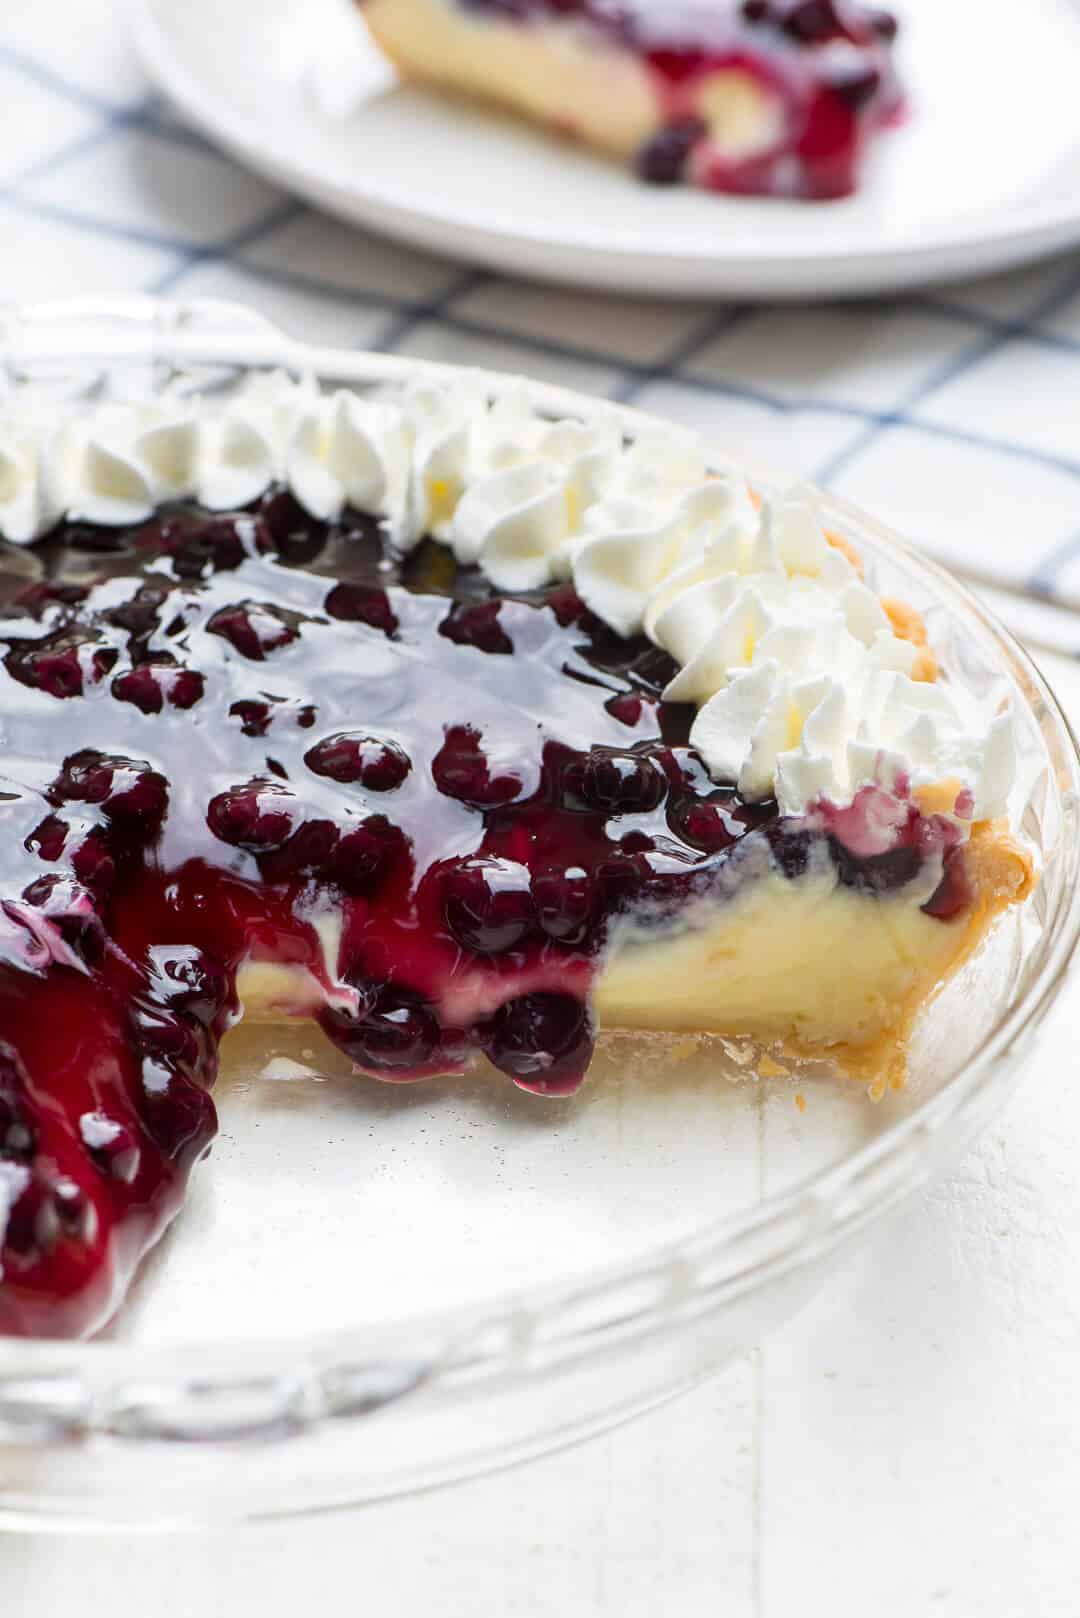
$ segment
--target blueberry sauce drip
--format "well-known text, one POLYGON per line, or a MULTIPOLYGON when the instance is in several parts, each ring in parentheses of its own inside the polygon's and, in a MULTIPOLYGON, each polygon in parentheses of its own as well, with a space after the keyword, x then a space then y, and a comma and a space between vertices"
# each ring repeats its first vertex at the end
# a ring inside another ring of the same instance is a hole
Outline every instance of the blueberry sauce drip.
POLYGON ((899 120, 904 104, 890 55, 899 27, 891 12, 853 0, 672 0, 658 7, 643 0, 458 0, 465 10, 516 23, 579 20, 620 48, 638 53, 647 63, 665 115, 663 127, 642 146, 636 166, 641 179, 666 186, 690 177, 708 189, 747 195, 772 194, 823 200, 847 196, 855 189, 860 156, 874 131, 899 120), (697 97, 702 85, 719 72, 737 74, 761 87, 780 111, 775 139, 746 153, 726 153, 710 139, 697 97))
MULTIPOLYGON (((479 1052, 521 1087, 563 1096, 579 1085, 592 1053, 589 989, 612 919, 631 905, 659 918, 711 887, 744 838, 768 839, 778 868, 794 878, 806 867, 811 834, 712 781, 687 743, 692 710, 660 700, 674 665, 644 639, 623 640, 587 612, 570 587, 505 599, 433 542, 394 558, 371 519, 351 512, 330 526, 310 520, 287 492, 274 488, 249 510, 220 516, 180 506, 128 531, 68 523, 33 548, 0 550, 0 702, 6 747, 0 783, 0 1333, 69 1336, 95 1328, 112 1313, 139 1258, 179 1207, 188 1173, 213 1140, 219 1040, 236 1013, 236 972, 246 959, 303 969, 324 1030, 365 1072, 394 1082, 461 1070, 479 1052), (341 920, 340 957, 327 961, 318 923, 329 914, 341 920)), ((832 839, 839 880, 878 893, 910 880, 918 851, 858 861, 832 839)), ((964 904, 959 864, 934 897, 943 918, 964 904)))

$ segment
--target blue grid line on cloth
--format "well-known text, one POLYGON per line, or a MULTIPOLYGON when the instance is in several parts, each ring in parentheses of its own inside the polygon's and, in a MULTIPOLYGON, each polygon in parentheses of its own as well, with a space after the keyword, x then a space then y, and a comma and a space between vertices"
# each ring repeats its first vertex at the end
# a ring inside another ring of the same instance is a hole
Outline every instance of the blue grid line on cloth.
MULTIPOLYGON (((290 286, 316 297, 345 299, 387 312, 390 318, 373 345, 390 352, 401 346, 420 324, 431 321, 463 336, 511 342, 551 358, 599 363, 620 373, 609 393, 630 403, 653 382, 673 382, 688 390, 749 403, 783 416, 810 412, 852 420, 858 431, 817 466, 816 480, 827 484, 853 465, 881 436, 898 427, 989 450, 1080 479, 1080 460, 975 429, 919 419, 917 407, 1013 341, 1025 341, 1064 353, 1080 353, 1080 341, 1040 325, 1063 308, 1080 288, 1080 270, 1073 268, 1063 281, 1017 318, 1003 319, 945 297, 916 292, 889 300, 890 311, 916 311, 975 329, 974 339, 907 390, 892 408, 876 410, 851 402, 808 395, 786 397, 740 382, 699 375, 689 368, 700 350, 756 312, 756 305, 727 305, 711 312, 655 361, 644 364, 617 353, 569 343, 460 314, 453 305, 493 277, 481 270, 455 271, 442 291, 418 300, 337 284, 333 280, 241 258, 243 251, 305 214, 303 204, 278 200, 253 222, 217 243, 194 246, 164 231, 120 224, 84 211, 26 197, 24 189, 130 128, 204 153, 216 150, 201 134, 167 118, 161 97, 152 94, 119 103, 77 84, 33 54, 0 43, 0 63, 42 89, 99 117, 99 125, 34 163, 0 189, 0 204, 91 233, 110 236, 173 254, 177 261, 142 290, 160 294, 174 290, 189 272, 206 263, 224 264, 253 278, 290 286)), ((1080 536, 1072 536, 1042 557, 1028 582, 1033 592, 1050 595, 1060 570, 1078 554, 1080 536)))
POLYGON ((277 201, 254 221, 221 242, 183 248, 178 255, 180 261, 152 282, 146 290, 154 295, 162 296, 172 291, 183 277, 197 266, 213 262, 231 262, 236 254, 278 229, 282 228, 301 216, 304 211, 303 205, 291 199, 277 201))
MULTIPOLYGON (((171 235, 149 228, 124 224, 87 215, 80 210, 49 202, 31 201, 19 195, 15 188, 0 186, 0 206, 43 220, 129 244, 154 248, 184 259, 191 249, 189 243, 171 235)), ((295 204, 302 210, 303 204, 295 204)))
POLYGON ((80 106, 109 115, 122 110, 122 105, 87 89, 59 73, 47 63, 11 44, 0 42, 0 64, 7 67, 32 83, 80 106))
POLYGON ((148 92, 131 103, 119 102, 81 86, 39 59, 11 45, 0 42, 0 64, 61 99, 103 116, 105 133, 115 119, 136 121, 137 126, 182 144, 208 150, 213 148, 207 138, 190 126, 165 117, 166 101, 158 92, 148 92))
MULTIPOLYGON (((393 352, 398 349, 424 320, 438 319, 444 315, 454 301, 488 283, 491 278, 489 272, 475 268, 462 271, 435 297, 424 300, 397 303, 395 315, 379 335, 375 345, 380 351, 393 352)), ((337 295, 348 297, 349 293, 339 288, 337 295)), ((245 264, 244 268, 250 270, 251 266, 245 264)))
MULTIPOLYGON (((1026 341, 1047 349, 1074 355, 1080 354, 1080 340, 1061 332, 1045 330, 1030 320, 1006 319, 971 309, 960 302, 954 303, 925 294, 911 293, 892 300, 891 307, 908 309, 936 316, 946 321, 964 323, 1010 340, 1026 341)), ((1074 286, 1068 290, 1065 302, 1078 289, 1074 286)), ((1055 299, 1055 307, 1047 312, 1050 316, 1058 311, 1055 299)))
POLYGON ((1063 308, 1080 289, 1080 269, 1074 268, 1065 274, 1063 282, 1050 293, 1038 299, 1023 320, 999 323, 997 329, 982 332, 959 354, 943 362, 904 395, 894 411, 885 412, 878 421, 870 424, 824 464, 817 473, 818 481, 827 485, 858 456, 866 451, 881 432, 894 425, 906 425, 912 412, 937 392, 1013 341, 1026 336, 1029 329, 1063 308))
POLYGON ((106 113, 97 127, 33 163, 14 178, 4 190, 13 190, 38 181, 60 170, 66 165, 105 143, 120 131, 132 127, 146 128, 145 121, 151 97, 145 97, 127 107, 114 107, 106 113))
POLYGON ((1080 530, 1066 539, 1040 560, 1038 564, 1028 577, 1028 588, 1036 595, 1048 601, 1053 599, 1055 586, 1067 566, 1080 556, 1080 530))
MULTIPOLYGON (((710 342, 733 330, 753 312, 753 306, 741 304, 712 312, 696 324, 658 361, 650 365, 635 366, 626 379, 612 390, 612 397, 620 402, 632 403, 649 383, 666 379, 677 374, 681 375, 683 367, 710 342)), ((626 367, 625 359, 616 362, 626 367)))

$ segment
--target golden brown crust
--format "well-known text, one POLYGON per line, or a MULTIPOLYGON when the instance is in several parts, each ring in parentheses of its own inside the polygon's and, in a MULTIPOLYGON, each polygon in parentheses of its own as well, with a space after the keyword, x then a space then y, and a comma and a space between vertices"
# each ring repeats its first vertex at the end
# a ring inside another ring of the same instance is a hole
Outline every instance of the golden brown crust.
POLYGON ((911 679, 928 683, 934 682, 938 678, 939 668, 936 656, 930 648, 925 623, 920 613, 910 605, 896 598, 882 597, 881 605, 887 616, 897 637, 916 646, 919 650, 911 672, 911 679))
POLYGON ((1034 858, 1011 834, 1006 820, 979 821, 974 825, 967 850, 968 874, 976 898, 993 904, 994 914, 1008 905, 1022 902, 1029 897, 1037 882, 1034 858))
POLYGON ((951 815, 955 813, 958 798, 963 789, 961 781, 955 777, 946 777, 934 783, 921 786, 915 789, 912 795, 922 815, 928 817, 939 814, 944 815, 951 815))
POLYGON ((864 576, 865 569, 861 555, 851 542, 843 536, 826 531, 825 536, 829 544, 839 551, 854 567, 860 578, 864 576))
MULTIPOLYGON (((1031 853, 1013 838, 1004 820, 976 822, 964 853, 973 902, 953 920, 939 922, 955 933, 955 945, 944 966, 937 962, 932 977, 925 973, 883 1021, 873 1038, 859 1043, 820 1044, 793 1037, 773 1043, 755 1056, 756 1073, 765 1078, 790 1074, 812 1063, 824 1062, 866 1088, 872 1100, 881 1100, 888 1090, 901 1090, 906 1083, 909 1046, 914 1026, 922 1013, 983 942, 997 918, 1012 905, 1025 901, 1038 881, 1031 853)), ((956 783, 942 783, 942 801, 954 805, 956 783)))
MULTIPOLYGON (((938 660, 928 645, 928 636, 923 618, 915 608, 897 598, 883 597, 879 601, 897 637, 919 648, 911 670, 911 679, 931 684, 938 678, 939 670, 938 660)), ((856 570, 860 578, 864 577, 864 566, 861 555, 852 543, 839 534, 827 532, 826 537, 829 543, 844 555, 856 570)))
POLYGON ((1037 880, 1032 855, 1013 838, 1004 820, 975 822, 965 853, 966 870, 972 895, 971 904, 953 920, 940 922, 942 926, 957 929, 957 947, 935 983, 917 985, 901 1008, 892 1028, 884 1030, 873 1046, 853 1051, 846 1048, 837 1063, 849 1075, 867 1081, 871 1098, 880 1100, 887 1088, 900 1089, 905 1085, 910 1037, 917 1018, 981 945, 996 920, 1007 908, 1028 898, 1037 880))

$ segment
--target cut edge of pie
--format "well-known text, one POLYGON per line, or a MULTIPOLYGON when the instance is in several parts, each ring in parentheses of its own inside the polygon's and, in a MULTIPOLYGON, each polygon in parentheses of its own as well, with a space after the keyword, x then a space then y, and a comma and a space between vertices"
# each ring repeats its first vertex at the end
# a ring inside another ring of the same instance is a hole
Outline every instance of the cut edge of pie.
MULTIPOLYGON (((873 1101, 905 1085, 911 1037, 917 1021, 982 944, 1000 915, 1029 896, 1037 881, 1033 857, 1000 820, 975 823, 962 857, 970 902, 954 920, 941 921, 900 902, 890 914, 888 898, 871 899, 837 890, 826 875, 815 890, 812 874, 794 880, 765 873, 747 880, 737 898, 700 905, 697 915, 664 935, 629 924, 620 929, 602 960, 590 993, 598 1044, 614 1034, 647 1034, 655 1038, 658 1057, 688 1035, 708 1036, 741 1053, 740 1077, 754 1076, 756 1063, 771 1078, 825 1065, 864 1088, 873 1101)), ((325 980, 306 969, 250 959, 239 968, 236 987, 245 1022, 274 1025, 312 1017, 327 1003, 325 980)))
POLYGON ((853 192, 863 151, 875 133, 899 120, 903 103, 891 55, 897 26, 891 14, 852 0, 723 0, 664 8, 586 0, 357 0, 373 37, 404 79, 426 83, 509 109, 636 168, 641 178, 659 184, 687 183, 716 192, 825 199, 853 192))

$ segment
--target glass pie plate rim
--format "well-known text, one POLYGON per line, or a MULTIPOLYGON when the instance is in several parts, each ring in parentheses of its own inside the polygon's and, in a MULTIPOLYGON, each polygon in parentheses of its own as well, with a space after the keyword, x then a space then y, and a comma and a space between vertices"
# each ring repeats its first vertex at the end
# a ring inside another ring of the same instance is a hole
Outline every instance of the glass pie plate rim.
MULTIPOLYGON (((689 1240, 665 1243, 632 1261, 622 1260, 588 1280, 553 1281, 517 1295, 512 1289, 484 1304, 296 1340, 218 1343, 191 1363, 191 1347, 0 1339, 0 1464, 5 1443, 32 1448, 100 1436, 126 1444, 142 1440, 216 1446, 250 1438, 272 1439, 383 1411, 423 1389, 445 1403, 572 1367, 682 1328, 830 1252, 927 1180, 944 1153, 966 1143, 1018 1080, 1021 1053, 1061 987, 1080 935, 1080 836, 1076 836, 1080 765, 1076 740, 1049 686, 1014 639, 960 584, 873 519, 833 496, 823 495, 826 524, 842 533, 853 530, 923 575, 939 599, 993 646, 1024 693, 1046 746, 1053 744, 1063 823, 1054 853, 1073 878, 1062 882, 1044 931, 1039 968, 1022 995, 939 1092, 839 1161, 738 1214, 700 1225, 689 1240)), ((428 375, 463 376, 465 368, 348 350, 316 349, 294 342, 250 310, 212 300, 168 301, 118 297, 38 305, 0 315, 0 380, 40 363, 279 365, 347 383, 377 383, 428 375)), ((524 383, 540 408, 578 413, 613 412, 630 433, 657 418, 552 384, 524 383)), ((523 383, 521 378, 471 370, 468 375, 494 390, 523 383)))

